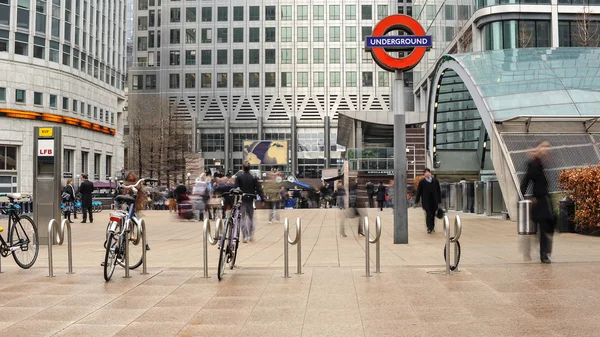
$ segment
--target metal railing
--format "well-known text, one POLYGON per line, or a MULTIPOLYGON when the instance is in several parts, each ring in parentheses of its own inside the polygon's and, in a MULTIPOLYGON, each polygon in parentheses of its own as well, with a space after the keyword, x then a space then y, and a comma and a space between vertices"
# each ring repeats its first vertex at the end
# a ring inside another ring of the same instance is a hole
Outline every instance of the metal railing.
POLYGON ((222 218, 217 218, 216 223, 215 231, 215 235, 213 238, 211 231, 209 219, 208 218, 204 220, 203 231, 203 262, 204 278, 211 278, 208 274, 208 244, 215 245, 219 241, 221 230, 222 223, 222 218))
POLYGON ((376 273, 380 273, 380 248, 381 226, 381 220, 379 216, 376 217, 376 231, 375 238, 371 239, 370 237, 369 224, 368 216, 365 216, 364 223, 365 247, 365 260, 366 258, 365 273, 366 271, 365 277, 371 277, 370 268, 370 244, 376 243, 376 257, 375 261, 376 267, 376 273))
POLYGON ((283 239, 284 243, 284 278, 290 278, 289 273, 289 252, 288 245, 297 245, 297 274, 302 274, 301 248, 301 220, 298 216, 296 223, 296 235, 294 240, 292 241, 289 235, 289 222, 288 218, 285 218, 284 223, 284 235, 283 239))
POLYGON ((446 266, 445 274, 450 275, 451 271, 458 271, 458 266, 460 259, 460 248, 459 239, 461 235, 462 229, 462 225, 460 217, 456 214, 454 225, 454 236, 451 236, 451 230, 449 221, 448 216, 444 216, 444 233, 446 240, 444 250, 444 255, 446 266), (451 266, 451 261, 450 244, 453 243, 454 249, 454 266, 451 266))
POLYGON ((68 274, 73 274, 72 259, 72 239, 70 222, 66 219, 62 220, 60 227, 56 219, 51 219, 48 225, 48 259, 49 273, 48 277, 54 277, 53 268, 53 238, 56 238, 58 245, 62 245, 64 243, 64 239, 65 227, 67 230, 68 258, 68 274))

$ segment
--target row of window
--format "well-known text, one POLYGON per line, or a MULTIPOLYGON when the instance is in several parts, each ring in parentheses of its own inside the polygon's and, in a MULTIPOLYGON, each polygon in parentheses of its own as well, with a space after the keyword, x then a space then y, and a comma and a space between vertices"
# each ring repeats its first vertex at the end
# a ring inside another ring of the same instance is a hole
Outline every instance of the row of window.
MULTIPOLYGON (((62 63, 61 60, 61 47, 59 42, 52 40, 48 41, 44 38, 38 37, 33 37, 33 46, 29 45, 29 35, 20 33, 15 33, 14 54, 26 56, 32 55, 35 58, 57 63, 61 63, 66 66, 69 66, 75 69, 79 69, 83 72, 118 89, 124 89, 124 84, 125 76, 96 59, 89 55, 67 45, 62 45, 62 63)), ((0 52, 9 52, 9 30, 0 30, 0 52)))
MULTIPOLYGON (((490 6, 508 4, 551 4, 551 0, 477 0, 477 9, 482 8, 490 6)), ((560 5, 564 4, 569 5, 571 4, 576 5, 600 5, 600 0, 558 0, 558 4, 560 5)))
MULTIPOLYGON (((105 155, 105 177, 100 177, 100 170, 101 154, 97 153, 94 153, 94 158, 93 175, 90 179, 102 179, 106 178, 110 176, 112 171, 112 155, 105 155)), ((75 161, 75 150, 64 149, 63 154, 63 173, 74 173, 75 169, 74 165, 75 161)), ((81 151, 80 172, 87 173, 89 169, 88 162, 89 152, 85 151, 81 151)))
MULTIPOLYGON (((282 48, 280 51, 280 64, 293 64, 293 55, 295 52, 295 64, 308 64, 310 59, 312 59, 312 64, 325 64, 325 48, 313 48, 311 53, 308 48, 282 48), (313 57, 308 57, 310 53, 313 57)), ((247 52, 247 61, 244 63, 245 53, 245 49, 232 49, 232 65, 255 64, 260 64, 260 49, 249 49, 247 52)), ((185 50, 185 60, 182 60, 181 50, 169 50, 169 65, 174 66, 178 66, 182 64, 189 65, 196 65, 197 50, 185 50)), ((338 48, 329 48, 329 64, 340 64, 342 57, 341 53, 344 49, 338 48)), ((216 65, 225 65, 229 64, 229 50, 224 49, 216 51, 216 65)), ((213 65, 213 50, 200 50, 200 65, 213 65)), ((345 48, 345 53, 344 57, 346 64, 353 64, 357 63, 357 48, 345 48)), ((276 49, 264 49, 264 64, 276 64, 276 49)), ((371 54, 363 49, 362 63, 372 63, 373 61, 371 54)))
MULTIPOLYGON (((293 5, 280 5, 280 20, 285 21, 291 21, 293 17, 293 5)), ((312 5, 312 20, 325 20, 325 5, 312 5)), ((265 6, 263 21, 277 21, 277 6, 265 6)), ((296 20, 308 20, 309 16, 309 5, 296 5, 296 20)), ((260 6, 248 6, 248 21, 261 21, 261 10, 260 6)), ((216 7, 216 21, 221 22, 229 22, 229 7, 216 7)), ((329 20, 341 20, 341 5, 329 5, 328 16, 329 20)), ((345 5, 344 10, 344 16, 346 20, 355 20, 357 16, 357 5, 345 5)), ((203 22, 213 22, 213 7, 200 7, 201 12, 200 19, 203 22)), ((361 5, 361 20, 373 20, 373 5, 361 5)), ((245 6, 233 6, 233 21, 245 21, 245 6)), ((197 7, 185 7, 185 22, 196 22, 197 18, 197 7)), ((170 21, 176 23, 182 21, 182 16, 183 8, 170 8, 170 21)), ((388 15, 388 5, 377 5, 377 19, 380 20, 388 15)), ((147 0, 139 0, 138 10, 148 10, 148 4, 147 0)))
MULTIPOLYGON (((169 75, 169 89, 179 89, 181 88, 192 89, 197 87, 196 73, 188 73, 184 74, 174 73, 169 75), (180 82, 184 79, 184 83, 180 82)), ((312 79, 313 87, 325 87, 326 80, 325 76, 327 72, 319 71, 312 72, 312 79)), ((260 72, 249 72, 247 78, 247 86, 250 88, 261 88, 260 72)), ((369 71, 358 72, 358 74, 362 74, 361 87, 374 87, 374 72, 369 71)), ((332 70, 329 74, 329 87, 341 87, 342 79, 342 72, 332 70)), ((345 71, 345 87, 357 87, 358 85, 357 71, 345 71)), ((296 72, 296 87, 309 87, 309 72, 296 72)), ((200 73, 200 87, 206 89, 213 87, 213 73, 200 73)), ((229 88, 229 73, 216 73, 216 88, 229 88)), ((245 84, 245 73, 240 73, 234 72, 232 75, 232 88, 243 88, 245 84)), ((377 87, 389 87, 389 74, 385 71, 377 71, 377 87)), ((276 87, 276 72, 264 72, 264 88, 276 87)), ((283 88, 293 86, 292 76, 293 72, 280 72, 280 83, 283 88)), ((144 82, 143 75, 134 75, 132 88, 135 90, 143 89, 144 82)), ((145 89, 156 89, 156 75, 146 75, 145 89)))
MULTIPOLYGON (((324 137, 326 136, 322 130, 312 129, 300 129, 298 132, 298 144, 297 152, 320 151, 324 151, 324 137)), ((225 148, 225 135, 222 133, 201 133, 200 140, 200 146, 203 152, 222 152, 225 148)), ((243 142, 247 140, 257 140, 257 133, 232 133, 232 139, 233 151, 243 151, 243 142)), ((337 133, 336 129, 332 129, 329 135, 331 144, 330 151, 343 151, 344 147, 337 145, 337 133)), ((290 133, 278 134, 284 137, 274 138, 268 136, 273 134, 265 133, 265 139, 276 140, 290 140, 290 133)))
MULTIPOLYGON (((115 113, 87 104, 87 117, 107 123, 114 124, 115 120, 115 113)), ((33 105, 40 107, 48 107, 54 109, 59 109, 59 98, 58 95, 50 94, 48 95, 48 100, 45 100, 44 93, 38 92, 33 92, 33 105)), ((75 99, 70 99, 67 97, 62 97, 62 103, 60 106, 64 111, 71 111, 74 113, 80 113, 84 117, 86 114, 86 104, 75 99)), ((27 90, 15 89, 14 102, 20 104, 27 104, 27 90)), ((0 88, 0 102, 7 102, 7 92, 6 88, 0 88)))

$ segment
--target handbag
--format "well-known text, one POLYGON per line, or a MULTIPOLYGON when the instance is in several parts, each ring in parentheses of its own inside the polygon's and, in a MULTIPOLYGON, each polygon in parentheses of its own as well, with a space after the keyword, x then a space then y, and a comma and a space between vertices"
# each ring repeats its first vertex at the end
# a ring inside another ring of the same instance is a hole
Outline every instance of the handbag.
POLYGON ((438 207, 437 211, 436 212, 436 217, 439 219, 443 219, 445 215, 445 211, 442 207, 438 207))

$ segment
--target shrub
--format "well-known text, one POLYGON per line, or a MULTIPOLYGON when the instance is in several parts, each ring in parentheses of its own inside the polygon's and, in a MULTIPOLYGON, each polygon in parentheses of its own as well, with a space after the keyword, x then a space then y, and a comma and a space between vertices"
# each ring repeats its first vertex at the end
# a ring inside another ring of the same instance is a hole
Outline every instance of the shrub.
POLYGON ((572 169, 562 171, 559 176, 559 182, 562 188, 566 190, 569 196, 576 204, 575 219, 577 232, 593 235, 600 235, 600 166, 591 167, 572 169))

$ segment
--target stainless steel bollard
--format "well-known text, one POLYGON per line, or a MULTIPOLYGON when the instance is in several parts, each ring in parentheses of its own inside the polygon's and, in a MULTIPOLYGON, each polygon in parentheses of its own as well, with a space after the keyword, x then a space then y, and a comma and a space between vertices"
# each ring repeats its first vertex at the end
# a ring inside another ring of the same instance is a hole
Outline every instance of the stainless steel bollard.
POLYGON ((485 201, 485 215, 488 216, 492 216, 493 212, 493 186, 492 181, 487 181, 485 184, 485 196, 486 194, 485 201))
POLYGON ((302 270, 301 249, 301 220, 298 216, 297 219, 296 225, 297 231, 297 238, 296 236, 297 244, 297 273, 295 273, 299 275, 302 274, 302 270))
MULTIPOLYGON (((290 278, 289 273, 289 251, 288 244, 294 245, 300 243, 301 233, 301 222, 299 218, 297 218, 296 227, 296 236, 293 242, 289 236, 289 220, 285 217, 284 224, 284 239, 283 237, 284 245, 284 278, 290 278)), ((300 245, 298 245, 298 249, 297 253, 298 257, 298 274, 302 274, 301 271, 301 256, 300 245)))
POLYGON ((446 251, 445 257, 446 263, 446 268, 445 273, 446 275, 450 275, 450 227, 449 223, 448 216, 444 216, 444 234, 446 239, 445 243, 446 247, 445 251, 446 251))
POLYGON ((537 233, 537 226, 535 222, 531 221, 530 217, 530 213, 532 204, 532 200, 522 200, 518 202, 518 217, 517 221, 518 229, 518 234, 523 235, 529 235, 537 233))
POLYGON ((476 181, 478 182, 475 182, 474 194, 474 210, 476 214, 483 214, 484 212, 484 203, 483 199, 484 193, 484 183, 480 181, 476 181))
POLYGON ((381 225, 381 221, 379 216, 377 216, 376 221, 376 235, 374 239, 370 239, 369 224, 368 218, 369 217, 365 216, 364 223, 365 247, 365 277, 371 277, 370 268, 370 244, 375 243, 376 245, 376 273, 380 273, 380 247, 381 225))
POLYGON ((141 231, 141 235, 143 248, 142 253, 142 264, 143 262, 142 269, 142 275, 146 275, 148 274, 147 269, 147 239, 146 228, 144 219, 140 219, 139 222, 138 237, 139 239, 139 231, 141 231))
POLYGON ((220 238, 222 218, 217 218, 216 223, 215 231, 215 235, 213 238, 211 231, 209 219, 208 218, 204 220, 203 233, 203 260, 204 278, 211 278, 208 274, 208 244, 214 245, 218 242, 220 238))
POLYGON ((62 222, 59 228, 58 223, 54 218, 48 223, 48 253, 49 277, 54 277, 53 270, 53 239, 55 236, 58 245, 62 245, 64 242, 64 237, 65 227, 67 230, 68 257, 68 270, 67 274, 73 274, 72 259, 72 240, 70 223, 66 218, 62 222))
POLYGON ((130 278, 129 263, 129 242, 131 238, 132 219, 128 219, 127 228, 126 232, 125 233, 125 247, 124 251, 125 265, 125 274, 124 278, 130 278))

